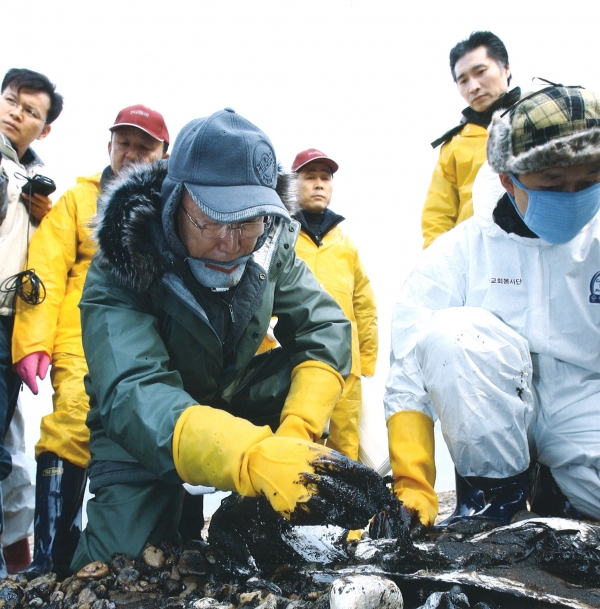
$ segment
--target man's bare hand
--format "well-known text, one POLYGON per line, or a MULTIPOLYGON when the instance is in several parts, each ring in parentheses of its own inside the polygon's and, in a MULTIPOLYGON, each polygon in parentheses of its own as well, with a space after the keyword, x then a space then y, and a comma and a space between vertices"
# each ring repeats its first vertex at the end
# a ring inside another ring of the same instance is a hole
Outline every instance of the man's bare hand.
POLYGON ((31 203, 31 213, 39 222, 45 217, 52 207, 52 202, 49 197, 36 193, 34 195, 30 196, 24 193, 21 193, 22 198, 26 201, 31 203))

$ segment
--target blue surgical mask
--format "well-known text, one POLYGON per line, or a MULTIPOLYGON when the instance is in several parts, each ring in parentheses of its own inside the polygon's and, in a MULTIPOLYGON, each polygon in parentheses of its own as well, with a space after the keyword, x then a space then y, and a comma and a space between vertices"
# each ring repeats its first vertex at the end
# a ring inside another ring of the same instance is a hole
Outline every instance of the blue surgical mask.
POLYGON ((237 285, 242 277, 251 254, 249 254, 228 263, 205 259, 188 257, 186 260, 193 274, 199 283, 216 291, 228 289, 237 285))
POLYGON ((531 230, 541 238, 553 244, 562 244, 571 240, 586 226, 597 213, 600 208, 600 183, 594 185, 578 192, 564 192, 532 190, 525 187, 514 174, 510 173, 511 178, 516 186, 528 194, 528 205, 524 217, 520 212, 512 195, 507 193, 517 211, 527 226, 531 230))

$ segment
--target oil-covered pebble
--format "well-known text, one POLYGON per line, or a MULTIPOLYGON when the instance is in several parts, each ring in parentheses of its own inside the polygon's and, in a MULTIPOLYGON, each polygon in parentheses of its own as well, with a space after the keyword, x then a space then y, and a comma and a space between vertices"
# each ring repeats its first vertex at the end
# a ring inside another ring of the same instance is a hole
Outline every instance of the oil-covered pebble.
POLYGON ((79 591, 87 584, 84 580, 74 577, 70 577, 63 581, 61 585, 61 591, 65 594, 64 599, 68 600, 72 597, 78 595, 79 591))
POLYGON ((116 581, 123 587, 128 587, 133 585, 138 580, 140 575, 138 571, 132 567, 122 568, 117 576, 116 581))
POLYGON ((336 580, 332 583, 330 595, 330 609, 403 609, 404 604, 402 595, 397 585, 391 580, 372 575, 350 575, 336 580))
POLYGON ((96 601, 91 605, 91 609, 116 609, 116 607, 115 603, 110 601, 106 599, 100 599, 96 601))
POLYGON ((263 595, 261 591, 256 590, 251 592, 241 593, 239 597, 240 605, 246 605, 259 602, 262 600, 263 595))
POLYGON ((108 565, 101 561, 96 561, 85 566, 77 573, 77 577, 81 579, 91 579, 89 578, 99 579, 108 575, 109 571, 108 565))
POLYGON ((205 553, 201 548, 194 548, 192 549, 186 549, 181 555, 177 564, 177 568, 182 575, 197 575, 206 574, 209 567, 209 564, 206 558, 205 553))
POLYGON ((204 598, 200 599, 193 603, 192 608, 195 609, 212 609, 223 606, 215 599, 213 598, 204 598))
POLYGON ((20 606, 20 602, 24 595, 23 589, 14 581, 10 579, 6 579, 0 583, 0 607, 7 609, 13 609, 20 606))
POLYGON ((163 551, 159 548, 152 546, 150 546, 144 550, 142 557, 147 566, 158 569, 162 568, 165 562, 165 555, 163 551))
POLYGON ((85 604, 91 605, 94 601, 98 600, 98 599, 94 591, 90 588, 83 588, 78 596, 78 604, 80 607, 85 604))
POLYGON ((273 594, 268 594, 265 598, 262 603, 257 606, 257 609, 277 609, 279 605, 279 601, 278 597, 273 594))
POLYGON ((39 598, 43 600, 48 600, 56 587, 56 574, 50 573, 51 574, 46 574, 36 578, 27 584, 25 591, 27 601, 29 602, 35 598, 39 598))

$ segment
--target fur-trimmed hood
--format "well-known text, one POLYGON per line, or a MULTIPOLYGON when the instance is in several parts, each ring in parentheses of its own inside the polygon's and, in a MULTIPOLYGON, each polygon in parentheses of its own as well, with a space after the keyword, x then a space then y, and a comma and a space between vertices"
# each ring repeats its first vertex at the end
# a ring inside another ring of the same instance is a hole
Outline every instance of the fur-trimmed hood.
MULTIPOLYGON (((163 230, 161 218, 163 203, 161 195, 162 184, 167 174, 167 161, 159 161, 153 164, 135 167, 113 182, 100 198, 95 223, 98 251, 96 257, 99 265, 113 275, 121 285, 140 293, 146 292, 151 285, 166 273, 174 254, 169 248, 163 230)), ((291 215, 297 210, 295 181, 294 175, 280 172, 278 176, 277 191, 291 215)))
POLYGON ((511 111, 499 111, 495 113, 488 131, 487 154, 488 163, 496 173, 526 174, 541 171, 551 167, 564 167, 600 161, 600 97, 589 91, 582 89, 552 86, 525 97, 511 111))

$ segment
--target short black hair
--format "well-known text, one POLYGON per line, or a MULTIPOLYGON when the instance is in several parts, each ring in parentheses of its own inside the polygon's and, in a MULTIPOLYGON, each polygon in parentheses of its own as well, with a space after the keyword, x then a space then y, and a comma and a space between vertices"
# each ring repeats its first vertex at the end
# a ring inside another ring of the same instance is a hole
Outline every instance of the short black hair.
MULTIPOLYGON (((482 46, 486 47, 488 57, 493 58, 501 67, 505 67, 509 65, 508 53, 504 44, 501 39, 490 31, 476 31, 471 33, 468 39, 461 41, 452 48, 449 56, 451 73, 454 80, 456 82, 455 64, 466 54, 482 46)), ((510 74, 507 82, 509 85, 512 77, 510 74)))
POLYGON ((55 91, 56 87, 45 75, 28 69, 20 68, 11 68, 5 75, 1 87, 0 92, 4 92, 5 89, 10 86, 20 92, 23 88, 46 93, 50 99, 50 108, 45 123, 50 124, 61 114, 63 107, 63 96, 55 91))

